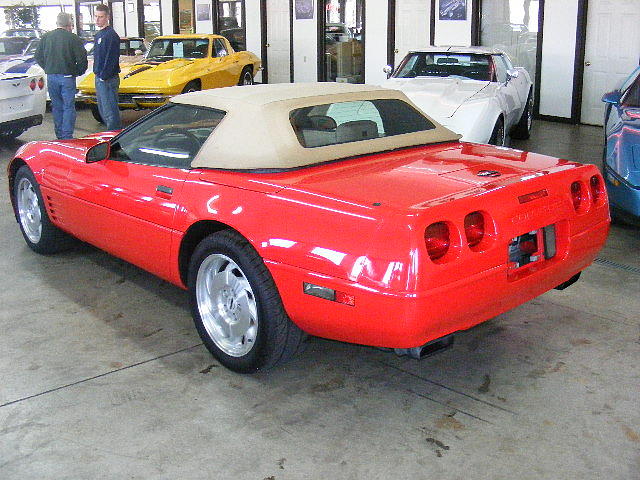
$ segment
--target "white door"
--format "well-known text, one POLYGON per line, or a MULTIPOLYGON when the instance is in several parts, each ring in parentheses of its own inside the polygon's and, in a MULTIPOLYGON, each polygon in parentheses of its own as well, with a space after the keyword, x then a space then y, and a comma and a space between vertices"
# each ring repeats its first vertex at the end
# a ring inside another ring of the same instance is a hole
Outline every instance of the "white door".
POLYGON ((589 0, 588 6, 582 105, 581 112, 581 122, 596 125, 603 125, 604 104, 600 101, 603 94, 614 89, 638 66, 640 58, 640 0, 589 0))
POLYGON ((431 1, 419 0, 397 0, 396 5, 395 48, 395 66, 397 66, 407 53, 409 51, 428 47, 430 43, 430 29, 431 1))
POLYGON ((289 0, 270 0, 266 2, 267 4, 267 49, 268 83, 290 83, 290 19, 289 0))

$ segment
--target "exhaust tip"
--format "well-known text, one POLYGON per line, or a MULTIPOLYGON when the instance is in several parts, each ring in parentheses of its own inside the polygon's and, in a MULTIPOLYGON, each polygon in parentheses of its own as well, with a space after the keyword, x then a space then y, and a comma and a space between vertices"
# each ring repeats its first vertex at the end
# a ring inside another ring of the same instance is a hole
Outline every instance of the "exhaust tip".
POLYGON ((393 349, 398 356, 408 356, 417 360, 420 360, 429 356, 432 356, 449 348, 453 345, 455 336, 452 334, 447 336, 428 342, 422 346, 404 349, 398 349, 400 348, 393 349))

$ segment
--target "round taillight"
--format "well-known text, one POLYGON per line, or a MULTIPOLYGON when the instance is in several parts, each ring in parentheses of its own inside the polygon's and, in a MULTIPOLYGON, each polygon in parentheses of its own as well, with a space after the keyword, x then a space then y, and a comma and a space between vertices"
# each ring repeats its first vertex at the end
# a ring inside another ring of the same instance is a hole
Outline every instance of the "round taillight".
POLYGON ((480 212, 476 211, 465 216, 464 223, 465 234, 467 239, 468 246, 472 248, 478 245, 482 240, 484 238, 485 230, 484 216, 480 212))
POLYGON ((29 85, 30 89, 33 91, 35 90, 36 86, 36 80, 34 79, 32 79, 29 85))
POLYGON ((582 184, 578 181, 576 181, 571 184, 571 195, 574 209, 577 211, 581 208, 584 200, 583 195, 583 191, 582 184))
POLYGON ((45 83, 43 78, 42 77, 38 80, 37 85, 40 90, 42 90, 44 87, 45 83))
POLYGON ((450 232, 449 228, 445 222, 437 222, 428 226, 425 232, 425 240, 427 251, 432 261, 442 258, 448 252, 450 245, 450 232))
POLYGON ((601 179, 598 175, 595 175, 590 178, 590 187, 593 200, 594 203, 598 203, 602 197, 604 193, 604 187, 603 183, 601 179))

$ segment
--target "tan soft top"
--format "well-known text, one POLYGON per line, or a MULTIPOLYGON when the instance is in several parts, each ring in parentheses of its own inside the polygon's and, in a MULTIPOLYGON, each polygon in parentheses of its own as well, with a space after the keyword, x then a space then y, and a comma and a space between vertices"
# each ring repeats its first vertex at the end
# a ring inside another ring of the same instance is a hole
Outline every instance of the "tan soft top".
POLYGON ((363 100, 388 99, 398 99, 413 105, 403 92, 374 86, 333 83, 299 83, 295 84, 274 84, 221 88, 180 95, 172 98, 172 102, 213 108, 225 111, 226 115, 208 138, 191 164, 192 167, 200 167, 230 169, 290 169, 343 158, 392 150, 397 148, 459 140, 460 136, 429 118, 436 127, 432 130, 310 148, 306 148, 301 145, 289 120, 290 112, 294 109, 322 104, 363 100))

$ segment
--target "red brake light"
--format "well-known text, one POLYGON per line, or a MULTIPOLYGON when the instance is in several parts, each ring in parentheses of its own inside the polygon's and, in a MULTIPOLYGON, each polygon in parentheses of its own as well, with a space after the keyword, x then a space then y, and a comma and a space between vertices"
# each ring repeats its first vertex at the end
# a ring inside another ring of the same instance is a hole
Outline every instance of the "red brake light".
POLYGON ((583 195, 582 186, 580 182, 576 181, 571 184, 571 193, 574 210, 578 211, 583 203, 583 195))
POLYGON ((485 232, 484 217, 480 212, 476 211, 465 216, 464 224, 465 233, 469 247, 475 247, 481 242, 484 237, 485 232))
POLYGON ((36 80, 34 79, 32 79, 29 85, 30 89, 33 91, 35 90, 36 86, 36 80))
POLYGON ((39 89, 42 90, 44 87, 45 83, 43 78, 42 77, 38 80, 37 84, 39 89))
POLYGON ((450 245, 450 233, 449 228, 445 222, 437 222, 428 226, 425 232, 425 241, 427 250, 431 260, 436 260, 441 258, 448 252, 450 245))
POLYGON ((601 199, 604 192, 603 183, 598 175, 593 175, 590 180, 590 187, 592 195, 593 201, 595 204, 601 199))

